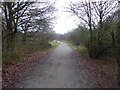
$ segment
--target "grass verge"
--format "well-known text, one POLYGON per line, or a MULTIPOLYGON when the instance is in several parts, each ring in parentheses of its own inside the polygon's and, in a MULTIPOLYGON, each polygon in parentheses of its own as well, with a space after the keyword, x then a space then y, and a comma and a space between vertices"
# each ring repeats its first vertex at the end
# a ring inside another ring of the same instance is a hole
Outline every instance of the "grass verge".
POLYGON ((85 61, 90 62, 99 66, 104 65, 116 64, 117 63, 115 58, 105 58, 105 57, 97 59, 93 59, 89 57, 88 53, 87 48, 81 45, 80 46, 76 46, 69 42, 64 42, 68 44, 67 45, 74 49, 75 50, 80 53, 81 57, 85 59, 83 60, 87 60, 85 61))
POLYGON ((59 46, 60 42, 56 41, 50 41, 49 44, 50 44, 54 47, 55 47, 59 46))
POLYGON ((69 46, 80 53, 80 54, 84 54, 88 53, 87 48, 81 45, 77 46, 76 46, 69 42, 64 42, 67 43, 68 47, 69 46))

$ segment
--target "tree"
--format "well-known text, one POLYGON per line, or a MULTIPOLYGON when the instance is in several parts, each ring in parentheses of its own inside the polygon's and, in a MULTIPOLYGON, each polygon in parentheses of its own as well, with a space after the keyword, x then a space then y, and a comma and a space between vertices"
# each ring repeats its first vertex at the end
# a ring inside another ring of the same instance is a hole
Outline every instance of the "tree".
POLYGON ((69 10, 69 12, 71 12, 76 15, 79 19, 83 20, 86 24, 87 25, 88 25, 90 32, 90 42, 88 47, 89 49, 88 48, 89 52, 89 56, 93 58, 94 58, 94 56, 92 52, 93 52, 93 44, 92 46, 93 42, 93 32, 92 32, 95 27, 94 15, 92 14, 93 10, 92 3, 91 1, 86 1, 86 0, 83 2, 79 2, 75 4, 76 3, 71 3, 68 8, 69 10))
POLYGON ((23 35, 23 43, 25 44, 27 32, 34 32, 34 29, 36 29, 38 30, 39 28, 35 28, 36 25, 35 25, 37 20, 41 21, 41 23, 44 21, 47 21, 44 25, 42 24, 41 25, 40 27, 43 27, 45 24, 46 26, 49 20, 49 22, 51 22, 50 20, 52 20, 53 16, 53 11, 54 13, 55 9, 53 5, 54 3, 50 4, 52 3, 45 1, 36 2, 36 3, 34 2, 29 2, 17 1, 13 2, 3 2, 2 5, 3 15, 2 13, 3 17, 3 31, 2 29, 3 35, 3 42, 6 43, 2 46, 8 45, 6 46, 7 50, 15 49, 14 48, 16 36, 16 33, 19 32, 21 32, 23 35), (32 30, 33 28, 33 31, 30 30, 32 30))
POLYGON ((14 48, 15 40, 15 34, 17 33, 18 29, 19 23, 21 23, 20 18, 24 16, 24 13, 27 11, 28 7, 33 3, 31 2, 21 2, 23 1, 19 2, 15 1, 17 2, 3 2, 2 5, 3 15, 2 13, 3 19, 3 29, 4 27, 3 31, 3 35, 4 33, 3 37, 4 35, 3 40, 4 38, 3 42, 5 41, 7 46, 7 50, 11 49, 11 48, 13 49, 14 48))
POLYGON ((33 8, 30 12, 33 17, 32 19, 33 25, 33 29, 35 29, 38 34, 36 34, 40 36, 39 37, 40 42, 44 43, 44 45, 46 41, 47 42, 47 44, 50 38, 48 38, 50 34, 51 36, 52 29, 53 25, 52 27, 52 22, 54 19, 55 18, 53 14, 54 14, 55 10, 54 3, 47 2, 41 3, 39 1, 39 5, 40 3, 42 7, 37 8, 33 8))
POLYGON ((86 45, 88 41, 89 37, 89 30, 86 28, 82 26, 78 26, 78 28, 74 29, 71 31, 65 34, 65 39, 69 41, 73 44, 77 46, 82 45, 86 47, 88 46, 86 45))
POLYGON ((113 2, 116 2, 112 0, 110 1, 89 1, 85 0, 84 2, 72 3, 69 5, 68 10, 70 12, 77 16, 78 18, 84 21, 89 28, 90 32, 90 42, 88 46, 89 54, 90 57, 93 58, 99 58, 99 56, 103 54, 104 49, 103 44, 103 38, 102 38, 104 34, 103 25, 103 21, 109 16, 107 15, 111 15, 114 11, 115 7, 115 3, 113 2), (98 41, 97 45, 95 42, 94 44, 93 34, 93 30, 97 30, 98 32, 98 40, 97 43, 98 41), (96 48, 96 49, 94 48, 95 46, 96 48))
POLYGON ((104 33, 103 22, 108 16, 113 14, 115 11, 116 4, 114 0, 110 0, 108 1, 104 1, 92 2, 92 4, 94 8, 94 13, 95 11, 94 16, 96 16, 98 20, 97 19, 98 23, 98 47, 99 49, 97 53, 98 53, 96 57, 98 57, 103 54, 104 48, 103 40, 104 38, 104 33))

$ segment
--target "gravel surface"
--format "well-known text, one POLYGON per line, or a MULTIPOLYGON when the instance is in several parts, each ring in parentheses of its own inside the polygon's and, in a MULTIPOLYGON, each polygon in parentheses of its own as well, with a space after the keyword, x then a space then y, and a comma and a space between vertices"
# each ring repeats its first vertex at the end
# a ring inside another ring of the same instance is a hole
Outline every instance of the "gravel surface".
POLYGON ((69 46, 68 47, 65 43, 61 43, 57 48, 52 51, 49 55, 42 60, 42 62, 32 69, 30 74, 25 78, 21 79, 22 84, 24 88, 94 88, 98 86, 96 85, 94 84, 96 83, 92 83, 92 79, 89 77, 88 72, 84 67, 80 66, 79 67, 79 62, 78 64, 76 59, 75 61, 74 52, 69 46))

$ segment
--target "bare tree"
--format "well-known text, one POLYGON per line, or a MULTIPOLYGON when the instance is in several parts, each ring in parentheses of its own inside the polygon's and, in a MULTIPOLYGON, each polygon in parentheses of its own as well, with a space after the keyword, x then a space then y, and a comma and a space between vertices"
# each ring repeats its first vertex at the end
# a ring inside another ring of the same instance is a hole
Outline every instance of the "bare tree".
POLYGON ((85 22, 88 26, 90 31, 90 36, 89 51, 89 56, 93 58, 98 58, 101 53, 102 53, 102 49, 97 52, 95 51, 93 47, 94 47, 93 44, 93 29, 98 28, 99 26, 98 35, 98 48, 100 49, 102 46, 102 35, 104 34, 103 31, 103 20, 104 20, 109 16, 107 15, 111 15, 113 12, 115 8, 115 3, 114 3, 115 1, 114 0, 108 1, 90 1, 84 0, 86 1, 76 3, 72 3, 71 1, 71 3, 68 8, 67 8, 69 12, 73 13, 75 15, 81 20, 85 22))
POLYGON ((103 38, 102 38, 104 34, 104 33, 103 29, 104 31, 103 26, 103 22, 108 16, 113 14, 114 13, 116 8, 115 8, 117 4, 116 4, 114 0, 110 0, 108 1, 104 1, 92 2, 92 6, 94 7, 94 13, 95 11, 94 16, 96 16, 98 20, 98 29, 99 27, 98 32, 98 47, 99 49, 98 56, 103 53, 103 38))
POLYGON ((91 50, 93 49, 92 45, 93 47, 92 42, 93 44, 93 33, 92 32, 93 28, 95 28, 94 24, 93 19, 94 18, 92 14, 93 10, 93 7, 90 5, 92 5, 91 1, 88 1, 84 0, 86 1, 76 3, 72 3, 72 1, 68 8, 68 11, 73 13, 74 14, 80 19, 84 21, 88 26, 90 31, 90 36, 89 51, 89 56, 92 57, 93 57, 93 53, 92 55, 91 50))
MULTIPOLYGON (((55 9, 53 5, 54 3, 50 4, 52 3, 44 1, 38 2, 24 2, 21 0, 22 1, 8 2, 3 2, 2 6, 3 14, 3 40, 4 38, 3 42, 6 42, 7 48, 9 49, 14 47, 16 34, 16 33, 21 30, 17 28, 20 28, 21 26, 22 30, 20 31, 24 32, 24 37, 23 37, 24 39, 27 32, 27 30, 31 28, 31 27, 35 27, 36 26, 34 22, 37 20, 42 20, 40 21, 46 20, 51 21, 49 20, 53 18, 53 15, 52 15, 55 9)), ((22 40, 25 41, 25 40, 26 39, 22 40)))
POLYGON ((6 41, 7 48, 9 49, 14 47, 15 41, 14 42, 15 38, 15 34, 17 33, 18 29, 17 30, 18 26, 21 16, 22 18, 25 12, 26 10, 27 12, 27 8, 33 3, 31 2, 21 2, 23 1, 19 2, 15 1, 17 2, 3 2, 2 5, 3 15, 2 13, 3 17, 3 28, 4 26, 3 33, 6 35, 2 35, 5 37, 3 37, 4 41, 6 41))
POLYGON ((31 11, 30 12, 33 17, 32 18, 32 22, 35 22, 33 24, 33 28, 36 29, 36 32, 40 33, 39 39, 40 41, 44 41, 48 42, 49 41, 48 37, 46 40, 47 35, 45 34, 51 31, 52 23, 52 22, 54 19, 55 18, 54 13, 56 10, 54 6, 54 3, 46 2, 42 3, 38 2, 40 3, 36 3, 40 5, 42 4, 42 7, 39 7, 31 9, 31 11))

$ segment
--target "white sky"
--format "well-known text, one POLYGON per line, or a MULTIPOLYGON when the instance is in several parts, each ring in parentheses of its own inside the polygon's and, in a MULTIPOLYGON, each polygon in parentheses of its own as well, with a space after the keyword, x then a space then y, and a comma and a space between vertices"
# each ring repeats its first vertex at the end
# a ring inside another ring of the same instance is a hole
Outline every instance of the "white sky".
MULTIPOLYGON (((76 22, 77 18, 73 16, 71 16, 71 13, 65 12, 65 8, 63 7, 69 6, 67 5, 71 2, 70 1, 74 2, 79 1, 84 1, 82 0, 55 0, 56 2, 56 6, 55 6, 58 10, 55 15, 56 15, 56 24, 54 25, 54 29, 53 30, 57 33, 63 34, 75 28, 77 28, 77 20, 76 22)), ((97 0, 95 1, 100 1, 98 0, 97 0)))
POLYGON ((56 24, 53 26, 55 26, 54 29, 56 33, 64 34, 65 33, 74 28, 77 28, 77 24, 75 22, 75 17, 71 16, 71 14, 67 12, 65 12, 65 8, 63 8, 67 6, 68 3, 69 5, 70 0, 56 0, 56 7, 58 10, 55 15, 56 15, 56 24))

